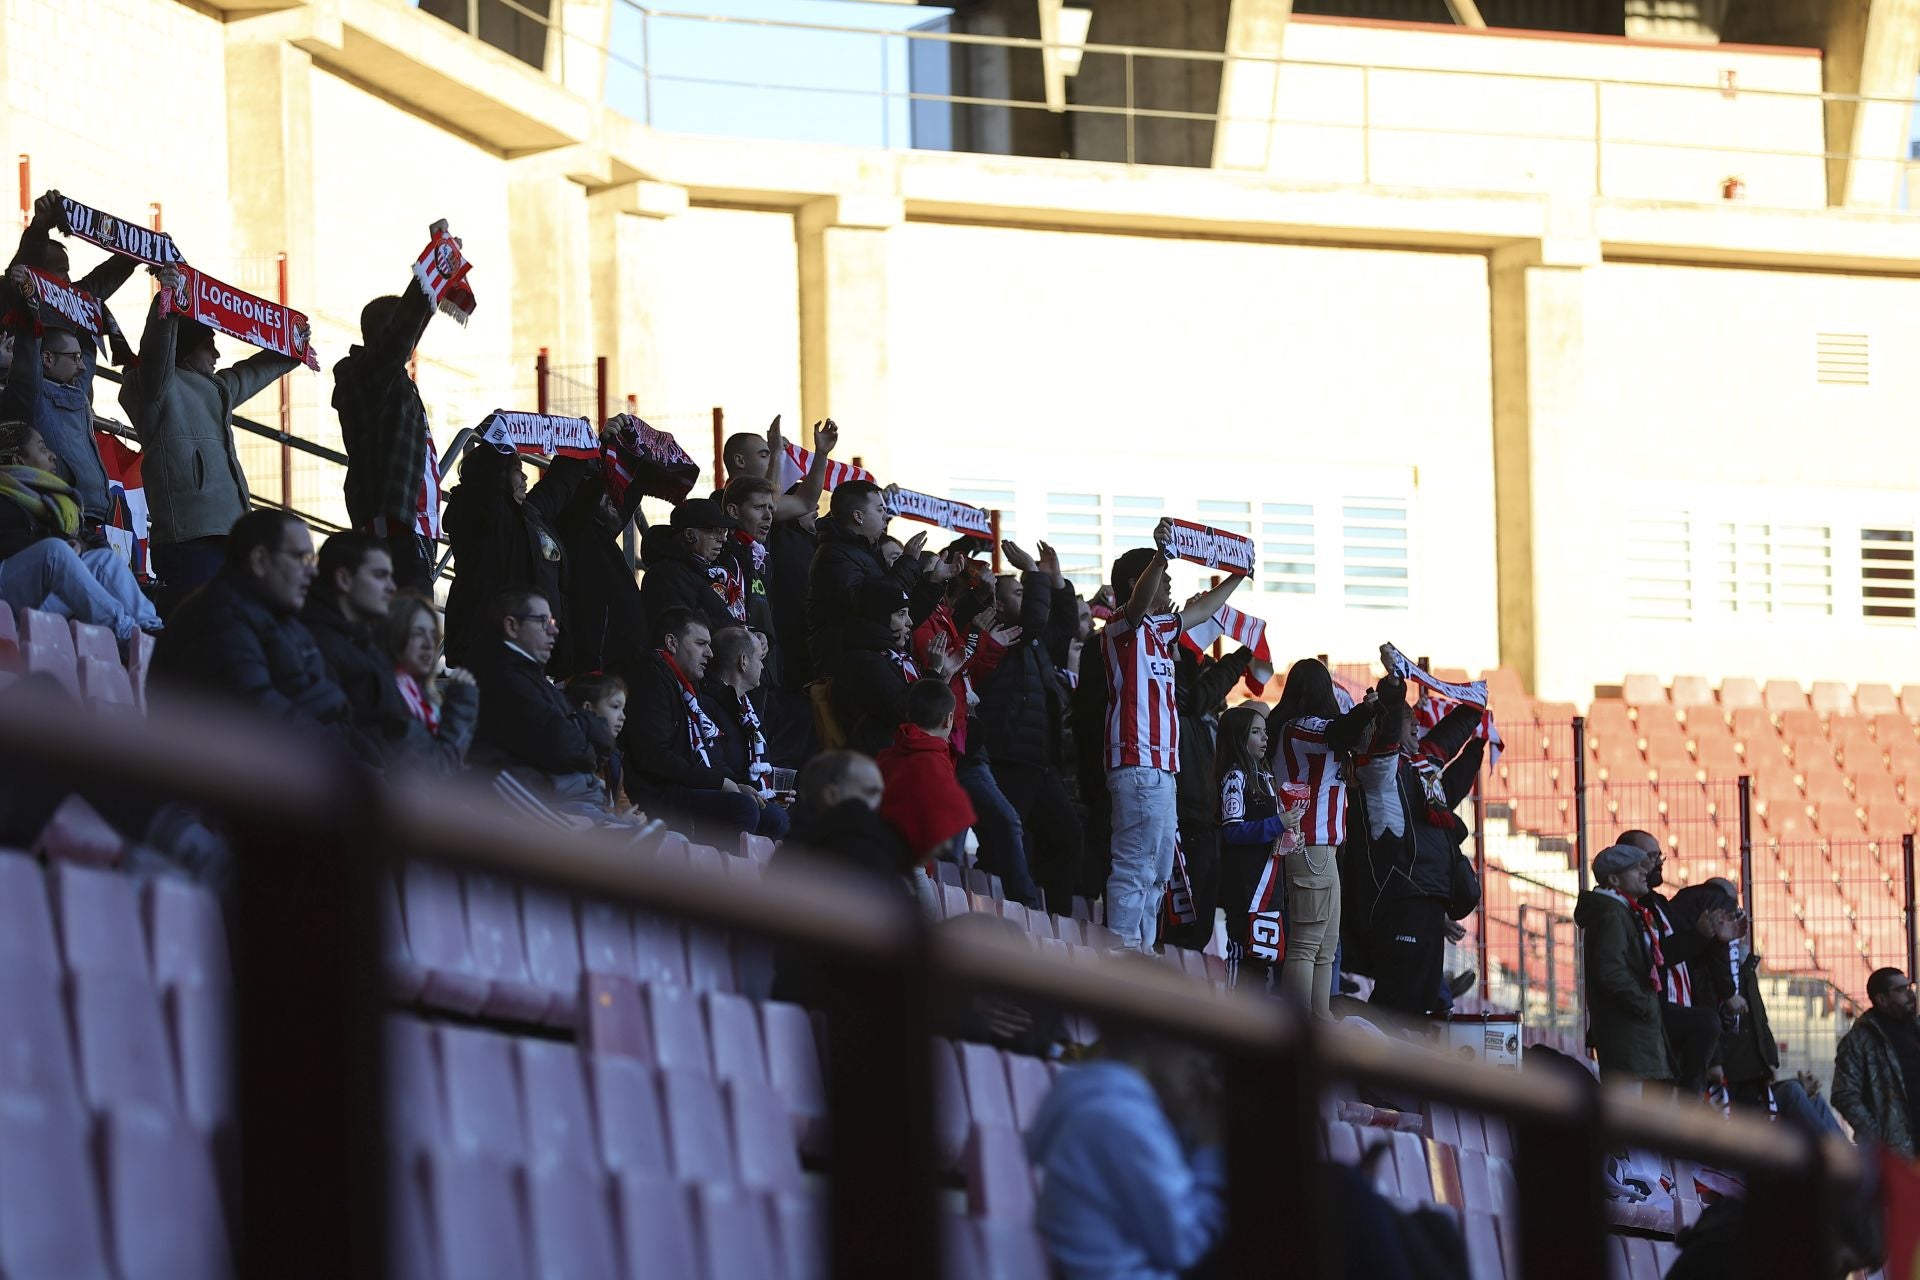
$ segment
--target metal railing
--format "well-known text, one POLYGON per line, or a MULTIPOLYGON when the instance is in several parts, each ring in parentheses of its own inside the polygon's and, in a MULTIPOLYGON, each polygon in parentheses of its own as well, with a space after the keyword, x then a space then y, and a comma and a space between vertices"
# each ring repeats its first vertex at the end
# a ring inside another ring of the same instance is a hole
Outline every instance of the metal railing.
POLYGON ((1837 1139, 1822 1143, 1789 1127, 1660 1106, 1608 1090, 1593 1093, 1562 1077, 1474 1068, 1377 1040, 1326 1037, 1275 1002, 1208 992, 1151 966, 1067 963, 999 938, 934 937, 904 899, 850 879, 794 873, 742 880, 639 855, 626 840, 535 832, 462 786, 422 782, 388 790, 318 741, 216 708, 155 708, 150 719, 101 721, 78 713, 60 696, 24 682, 0 700, 0 757, 56 782, 113 777, 115 787, 192 803, 222 819, 238 858, 231 930, 235 980, 239 1184, 248 1189, 238 1235, 239 1273, 292 1279, 387 1275, 383 1015, 377 879, 400 856, 500 874, 759 936, 822 957, 838 997, 828 1017, 827 1097, 833 1144, 828 1174, 831 1274, 851 1276, 940 1276, 933 1175, 933 1086, 926 1048, 936 1005, 981 987, 1177 1037, 1216 1052, 1224 1068, 1228 1170, 1226 1273, 1239 1278, 1272 1275, 1274 1206, 1297 1214, 1286 1248, 1292 1271, 1334 1275, 1333 1207, 1316 1169, 1320 1084, 1345 1079, 1507 1118, 1514 1124, 1521 1270, 1527 1275, 1606 1280, 1610 1265, 1599 1168, 1603 1152, 1628 1143, 1744 1172, 1749 1202, 1741 1275, 1817 1275, 1834 1237, 1834 1205, 1860 1173, 1851 1149, 1837 1139))
MULTIPOLYGON (((657 91, 677 86, 730 92, 866 99, 877 104, 871 139, 886 147, 927 145, 908 132, 904 142, 894 133, 895 110, 1036 112, 1087 123, 1108 122, 1118 133, 1110 142, 1025 152, 1137 163, 1215 164, 1211 156, 1168 162, 1148 135, 1157 127, 1213 129, 1244 125, 1256 131, 1257 150, 1217 162, 1219 167, 1359 183, 1512 190, 1576 184, 1602 195, 1659 195, 1793 205, 1826 204, 1827 162, 1857 160, 1887 165, 1887 204, 1904 204, 1906 131, 1888 152, 1840 150, 1826 144, 1826 105, 1898 109, 1903 121, 1912 116, 1914 98, 1749 86, 1717 64, 1699 80, 1564 75, 1381 62, 1369 64, 1098 42, 1076 44, 1046 39, 684 12, 621 0, 619 10, 638 16, 637 52, 598 42, 514 0, 488 0, 510 14, 548 28, 548 74, 565 81, 565 47, 603 59, 607 69, 638 78, 638 116, 658 124, 657 91), (741 39, 781 32, 798 41, 873 42, 881 55, 878 85, 694 74, 675 69, 659 48, 661 31, 697 24, 741 39), (1054 83, 1035 98, 972 93, 894 80, 892 52, 918 49, 960 57, 1032 58, 1048 65, 1068 56, 1078 69, 1070 79, 1049 70, 1054 83), (1252 112, 1225 108, 1220 101, 1171 101, 1153 77, 1175 65, 1215 68, 1224 80, 1227 71, 1252 73, 1265 103, 1252 112), (1339 93, 1314 96, 1322 111, 1289 115, 1279 89, 1283 74, 1338 79, 1339 93), (1452 179, 1422 177, 1429 150, 1446 139, 1474 140, 1494 150, 1467 163, 1449 156, 1452 179), (1682 154, 1701 162, 1682 174, 1657 173, 1682 154), (1821 146, 1782 144, 1769 139, 1791 133, 1820 138, 1821 146), (1746 164, 1776 167, 1765 176, 1740 172, 1746 164), (1727 106, 1745 101, 1757 109, 1744 117, 1727 106), (1534 110, 1516 106, 1517 96, 1536 95, 1534 110), (1796 104, 1805 111, 1783 120, 1778 109, 1796 104), (1697 105, 1699 118, 1685 123, 1678 118, 1697 105), (1549 123, 1554 117, 1579 118, 1575 125, 1549 123)), ((768 112, 781 137, 794 126, 793 112, 768 112)), ((956 145, 933 148, 1002 153, 1007 147, 956 145)))

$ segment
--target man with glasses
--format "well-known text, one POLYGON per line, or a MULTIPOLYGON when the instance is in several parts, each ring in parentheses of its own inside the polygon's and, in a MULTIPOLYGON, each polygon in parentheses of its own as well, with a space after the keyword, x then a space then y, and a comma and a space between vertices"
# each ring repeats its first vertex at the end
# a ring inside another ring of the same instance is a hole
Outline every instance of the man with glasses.
POLYGON ((316 574, 314 546, 305 523, 281 511, 264 510, 249 513, 234 524, 224 539, 224 561, 217 576, 183 600, 156 647, 150 674, 153 687, 226 698, 282 721, 344 737, 351 727, 352 713, 347 696, 330 675, 317 643, 298 618, 316 574))
POLYGON ((611 732, 602 719, 570 706, 562 693, 544 674, 561 627, 550 602, 538 592, 512 587, 494 596, 487 611, 489 639, 474 646, 468 665, 480 689, 480 709, 470 760, 476 768, 507 769, 518 775, 539 775, 522 780, 541 783, 540 791, 548 798, 566 799, 576 784, 584 795, 598 765, 596 734, 611 749, 611 732))
POLYGON ((1876 1142, 1911 1158, 1915 1152, 1913 1106, 1920 1097, 1920 1028, 1916 1028, 1916 996, 1914 984, 1906 974, 1895 968, 1881 968, 1870 975, 1866 987, 1871 1006, 1838 1044, 1831 1093, 1832 1105, 1852 1128, 1857 1142, 1876 1142))
POLYGON ((105 544, 101 528, 111 519, 108 478, 93 431, 92 390, 96 357, 91 339, 67 327, 63 318, 34 302, 33 282, 23 266, 15 266, 7 277, 27 303, 12 313, 18 321, 10 331, 15 357, 0 398, 0 420, 25 422, 37 429, 60 461, 59 475, 73 486, 81 502, 81 542, 88 547, 105 544))

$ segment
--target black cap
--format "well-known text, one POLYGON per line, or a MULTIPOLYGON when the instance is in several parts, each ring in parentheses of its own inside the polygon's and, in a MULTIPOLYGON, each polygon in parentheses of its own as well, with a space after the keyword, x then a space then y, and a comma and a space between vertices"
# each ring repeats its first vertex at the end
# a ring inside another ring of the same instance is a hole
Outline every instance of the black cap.
POLYGON ((709 529, 735 530, 740 527, 736 519, 727 515, 721 503, 709 498, 690 498, 676 506, 671 516, 670 525, 675 530, 692 529, 702 530, 709 529))
POLYGON ((863 583, 855 590, 854 609, 857 616, 874 620, 885 620, 909 605, 908 596, 891 580, 884 578, 874 578, 863 583))

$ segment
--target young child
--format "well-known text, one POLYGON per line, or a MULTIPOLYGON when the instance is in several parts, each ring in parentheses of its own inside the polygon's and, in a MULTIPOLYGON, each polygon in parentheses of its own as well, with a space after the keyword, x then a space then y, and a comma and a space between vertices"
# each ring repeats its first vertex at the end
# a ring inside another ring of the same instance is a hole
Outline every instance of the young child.
POLYGON ((1221 831, 1221 903, 1224 908, 1230 958, 1258 969, 1263 988, 1284 943, 1283 931, 1275 931, 1271 913, 1285 910, 1279 874, 1267 874, 1277 840, 1300 829, 1300 806, 1282 807, 1282 798, 1265 763, 1268 743, 1267 708, 1259 702, 1243 702, 1227 710, 1220 720, 1214 765, 1221 831), (1251 949, 1257 945, 1269 954, 1261 957, 1251 949), (1257 924, 1262 936, 1251 933, 1257 924))
POLYGON ((896 830, 921 863, 908 878, 917 898, 932 921, 940 919, 939 899, 930 872, 932 861, 975 822, 975 810, 956 778, 951 739, 958 704, 949 683, 936 677, 915 681, 907 690, 907 722, 897 728, 893 743, 876 756, 886 786, 880 808, 881 818, 896 830))
POLYGON ((565 695, 571 706, 587 710, 606 730, 605 735, 595 732, 593 736, 600 763, 598 773, 603 787, 606 806, 616 816, 627 818, 638 814, 637 808, 627 801, 622 784, 622 764, 616 741, 625 723, 628 691, 624 681, 616 675, 590 673, 574 677, 566 684, 565 695))

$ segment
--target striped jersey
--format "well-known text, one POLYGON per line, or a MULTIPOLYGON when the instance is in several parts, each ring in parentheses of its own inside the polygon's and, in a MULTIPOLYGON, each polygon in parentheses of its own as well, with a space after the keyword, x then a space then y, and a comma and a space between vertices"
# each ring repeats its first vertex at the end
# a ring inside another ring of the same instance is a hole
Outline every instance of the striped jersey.
MULTIPOLYGON (((1686 964, 1675 964, 1662 971, 1663 995, 1666 1001, 1681 1007, 1692 1007, 1691 977, 1686 964)), ((1675 932, 1666 912, 1666 904, 1656 895, 1650 894, 1644 901, 1662 948, 1675 932)))
POLYGON ((1172 648, 1182 631, 1178 614, 1149 615, 1133 625, 1123 613, 1115 615, 1099 634, 1108 687, 1105 760, 1107 769, 1135 766, 1178 772, 1178 728, 1175 694, 1175 672, 1172 648))
POLYGON ((1347 813, 1347 784, 1342 763, 1329 747, 1327 734, 1331 721, 1315 717, 1302 717, 1282 727, 1277 775, 1280 781, 1306 787, 1309 797, 1301 828, 1301 840, 1308 845, 1340 845, 1345 841, 1347 813))

